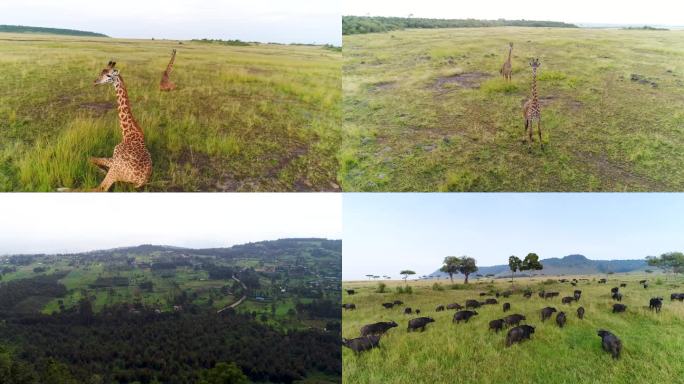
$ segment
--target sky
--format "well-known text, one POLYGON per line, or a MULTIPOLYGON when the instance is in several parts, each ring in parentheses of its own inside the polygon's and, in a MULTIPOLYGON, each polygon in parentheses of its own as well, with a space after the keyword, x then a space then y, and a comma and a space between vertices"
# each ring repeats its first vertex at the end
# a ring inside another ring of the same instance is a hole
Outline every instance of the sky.
POLYGON ((118 194, 54 193, 50 194, 0 194, 0 255, 26 253, 66 253, 144 244, 167 245, 193 248, 220 247, 256 241, 293 237, 322 237, 341 240, 341 195, 325 193, 276 194, 246 193, 192 193, 118 194))
POLYGON ((343 280, 365 279, 366 274, 387 275, 397 280, 402 269, 413 269, 418 276, 430 274, 439 268, 445 256, 472 256, 482 266, 506 264, 510 255, 523 256, 531 252, 537 253, 541 259, 577 254, 596 260, 623 259, 638 259, 677 250, 684 251, 684 194, 620 194, 600 193, 568 194, 564 193, 536 194, 527 193, 515 194, 490 193, 486 194, 446 193, 424 194, 346 194, 343 198, 343 280))
POLYGON ((412 14, 416 17, 434 18, 517 19, 562 21, 572 23, 646 24, 653 25, 684 25, 684 3, 680 0, 633 0, 611 1, 583 0, 561 1, 537 0, 518 0, 514 1, 502 0, 455 1, 433 0, 344 0, 343 15, 400 16, 405 17, 412 14))
POLYGON ((96 1, 88 0, 1 0, 0 5, 0 24, 20 25, 74 29, 103 33, 111 37, 124 38, 153 38, 181 39, 204 38, 286 43, 312 43, 341 45, 341 0, 137 0, 96 1))

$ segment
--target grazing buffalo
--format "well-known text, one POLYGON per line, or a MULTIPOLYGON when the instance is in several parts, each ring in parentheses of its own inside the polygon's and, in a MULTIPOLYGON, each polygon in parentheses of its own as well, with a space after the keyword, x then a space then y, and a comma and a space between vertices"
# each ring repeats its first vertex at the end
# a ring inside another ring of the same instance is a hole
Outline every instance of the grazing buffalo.
POLYGON ((479 314, 475 311, 472 311, 467 310, 463 311, 459 311, 455 313, 452 322, 460 323, 461 319, 467 323, 471 317, 472 317, 479 314))
POLYGON ((503 312, 506 312, 510 310, 511 308, 510 302, 509 304, 508 302, 503 304, 503 312))
POLYGON ((485 296, 488 294, 484 292, 480 292, 479 295, 481 296, 485 296))
POLYGON ((551 307, 546 307, 541 310, 541 321, 543 321, 551 317, 552 314, 557 311, 555 308, 551 307))
POLYGON ((545 299, 554 297, 559 296, 559 292, 546 292, 544 295, 544 297, 545 299))
POLYGON ((466 304, 465 307, 468 308, 479 308, 481 305, 481 303, 476 300, 466 300, 466 304))
POLYGON ((492 329, 496 331, 498 334, 498 331, 502 330, 505 324, 505 320, 503 319, 497 319, 489 322, 489 329, 492 330, 492 329))
POLYGON ((602 348, 607 352, 611 353, 612 357, 615 359, 619 358, 620 353, 622 346, 621 342, 617 336, 608 331, 604 330, 600 330, 596 333, 602 338, 602 348))
POLYGON ((347 294, 349 295, 353 295, 355 294, 355 290, 353 289, 346 289, 347 294))
POLYGON ((571 285, 575 287, 576 285, 577 287, 577 283, 575 282, 571 282, 571 285))
POLYGON ((416 309, 415 312, 418 316, 421 312, 420 309, 416 309))
POLYGON ((646 284, 647 282, 647 280, 641 280, 640 279, 639 284, 646 284))
POLYGON ((626 283, 622 283, 621 282, 620 287, 626 287, 626 283))
POLYGON ((526 320, 526 316, 519 314, 514 314, 512 315, 507 316, 502 320, 504 320, 507 326, 516 325, 517 325, 522 321, 526 320))
POLYGON ((614 287, 612 288, 611 289, 611 293, 613 294, 618 293, 619 289, 618 287, 614 287))
POLYGON ((582 307, 579 307, 577 310, 577 316, 579 319, 583 319, 585 311, 586 310, 582 307))
POLYGON ((579 300, 581 297, 582 291, 580 290, 575 290, 573 293, 573 294, 575 301, 579 301, 579 300))
POLYGON ((601 284, 605 284, 607 283, 607 279, 603 278, 599 280, 598 283, 601 284))
POLYGON ((662 307, 662 303, 663 299, 662 297, 655 297, 657 298, 652 298, 650 299, 649 308, 651 310, 656 310, 656 313, 659 313, 662 307))
POLYGON ((647 289, 649 285, 647 284, 649 283, 644 283, 643 286, 644 289, 647 289))
POLYGON ((394 302, 393 300, 393 304, 397 306, 405 304, 403 302, 399 300, 395 300, 394 302))
POLYGON ((360 334, 363 336, 374 335, 382 335, 390 329, 398 326, 397 322, 392 321, 390 322, 379 322, 363 326, 360 330, 360 334))
POLYGON ((382 306, 386 308, 386 309, 390 309, 393 308, 394 304, 394 303, 389 302, 387 303, 382 303, 382 306))
POLYGON ((543 290, 538 293, 538 294, 540 298, 544 298, 545 296, 545 290, 544 292, 543 290))
POLYGON ((674 300, 684 301, 684 293, 672 293, 671 296, 671 301, 674 300))
POLYGON ((500 297, 500 293, 498 292, 496 292, 495 295, 498 299, 500 297))
POLYGON ((412 312, 412 311, 411 307, 406 307, 404 310, 404 314, 411 314, 412 312))
POLYGON ((562 303, 565 304, 571 304, 574 300, 575 302, 575 297, 573 296, 562 297, 562 303))
POLYGON ((518 343, 526 339, 530 339, 531 334, 535 332, 535 328, 531 326, 527 325, 520 325, 522 326, 517 326, 509 330, 507 334, 506 341, 506 346, 509 347, 514 343, 518 343))
POLYGON ((612 294, 612 299, 617 301, 621 301, 623 297, 622 293, 616 292, 612 294))
POLYGON ((626 308, 627 308, 626 305, 622 304, 615 304, 614 303, 612 312, 614 313, 625 312, 626 308))
POLYGON ((504 298, 508 298, 512 293, 511 291, 507 290, 508 291, 504 291, 502 294, 502 295, 504 298))
POLYGON ((529 299, 530 297, 531 299, 532 293, 533 292, 524 292, 523 295, 524 297, 529 299))
POLYGON ((379 346, 380 336, 374 335, 364 336, 352 339, 342 339, 342 345, 347 347, 357 353, 371 349, 379 346))
POLYGON ((490 305, 494 305, 499 303, 498 302, 497 300, 493 298, 488 298, 490 299, 486 299, 485 303, 490 305))
POLYGON ((463 308, 463 306, 457 303, 450 303, 452 304, 448 304, 446 308, 450 310, 452 309, 456 309, 459 310, 463 308))
POLYGON ((346 310, 355 310, 356 308, 355 304, 349 303, 351 304, 342 304, 342 308, 344 308, 346 310))
POLYGON ((435 312, 440 312, 445 310, 445 306, 444 305, 440 305, 438 306, 437 306, 435 310, 437 311, 435 312))
POLYGON ((418 317, 420 318, 416 318, 409 320, 408 324, 408 328, 407 331, 410 332, 417 329, 421 329, 421 332, 425 330, 426 325, 430 323, 435 321, 435 320, 429 317, 418 317))
POLYGON ((556 316, 556 321, 557 325, 561 328, 563 328, 566 322, 566 315, 565 313, 561 311, 556 316))

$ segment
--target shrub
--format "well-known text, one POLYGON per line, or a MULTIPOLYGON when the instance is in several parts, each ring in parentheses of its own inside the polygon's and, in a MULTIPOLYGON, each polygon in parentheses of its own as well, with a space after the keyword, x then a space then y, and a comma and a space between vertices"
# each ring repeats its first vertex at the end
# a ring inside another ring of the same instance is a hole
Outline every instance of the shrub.
POLYGON ((386 287, 387 287, 385 283, 379 281, 378 286, 376 290, 376 293, 385 293, 386 291, 386 287))
POLYGON ((452 284, 447 287, 450 289, 455 290, 459 290, 466 289, 466 286, 463 284, 452 284))
POLYGON ((655 282, 656 285, 661 285, 663 284, 663 280, 659 277, 658 277, 655 282))
POLYGON ((412 288, 409 286, 404 287, 400 286, 399 285, 396 289, 396 293, 401 294, 412 294, 412 288))
POLYGON ((437 282, 432 285, 432 290, 437 291, 443 291, 444 289, 443 285, 440 283, 437 282))
POLYGON ((556 281, 552 279, 546 279, 546 280, 542 282, 542 284, 547 285, 551 285, 556 283, 556 281))
POLYGON ((481 85, 481 89, 487 94, 498 93, 510 94, 518 91, 518 87, 514 84, 510 82, 505 81, 502 79, 493 79, 485 82, 481 85))

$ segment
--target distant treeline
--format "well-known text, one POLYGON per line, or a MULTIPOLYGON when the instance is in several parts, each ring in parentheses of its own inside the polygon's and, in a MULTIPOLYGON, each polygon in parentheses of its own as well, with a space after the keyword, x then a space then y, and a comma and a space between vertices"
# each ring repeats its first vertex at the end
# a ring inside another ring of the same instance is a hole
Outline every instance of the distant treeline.
POLYGON ((639 27, 635 27, 629 26, 631 27, 626 27, 621 29, 628 30, 641 30, 660 31, 666 31, 670 29, 665 28, 659 28, 648 26, 639 27))
POLYGON ((191 41, 195 42, 206 43, 220 44, 224 45, 237 46, 249 46, 252 44, 237 39, 233 40, 210 39, 208 39, 204 38, 202 39, 192 39, 191 41))
POLYGON ((493 20, 461 19, 438 19, 416 18, 388 17, 348 16, 343 16, 343 35, 359 34, 379 32, 385 32, 410 28, 422 28, 426 29, 437 28, 462 28, 485 27, 515 26, 530 27, 579 28, 575 25, 561 22, 547 21, 521 20, 507 20, 503 19, 493 20))
POLYGON ((33 27, 27 26, 5 25, 0 25, 0 32, 13 33, 34 33, 51 34, 60 35, 81 36, 104 37, 110 37, 100 33, 68 29, 53 28, 33 27))

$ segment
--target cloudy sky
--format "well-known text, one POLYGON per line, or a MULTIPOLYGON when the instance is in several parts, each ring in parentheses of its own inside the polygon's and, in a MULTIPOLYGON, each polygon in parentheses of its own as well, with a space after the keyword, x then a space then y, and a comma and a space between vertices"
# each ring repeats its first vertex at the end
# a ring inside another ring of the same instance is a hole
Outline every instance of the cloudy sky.
POLYGON ((684 3, 680 0, 633 0, 611 1, 583 0, 561 1, 537 0, 518 0, 514 1, 502 0, 455 1, 433 0, 344 0, 343 15, 401 16, 405 17, 412 13, 415 17, 440 18, 510 19, 549 20, 576 23, 641 24, 684 25, 684 3))
POLYGON ((183 194, 55 194, 0 194, 0 254, 73 252, 143 244, 169 245, 195 248, 227 246, 248 242, 290 237, 324 237, 334 239, 341 239, 341 194, 311 193, 292 194, 278 193, 268 194, 252 193, 230 194, 226 193, 204 194, 197 193, 183 194))
POLYGON ((122 38, 152 38, 185 39, 198 38, 237 39, 248 41, 291 43, 324 43, 341 44, 341 0, 133 0, 100 1, 82 0, 1 0, 0 5, 0 24, 21 25, 75 29, 91 31, 122 38))
POLYGON ((343 201, 344 238, 343 265, 343 279, 348 280, 365 279, 365 274, 388 275, 396 279, 401 269, 412 269, 419 275, 432 273, 439 268, 444 257, 467 255, 475 258, 481 266, 505 264, 510 255, 523 256, 530 252, 537 252, 541 258, 560 257, 579 252, 591 259, 638 259, 675 250, 684 251, 684 194, 609 194, 568 194, 562 193, 540 194, 498 194, 437 193, 433 194, 345 194, 343 201))

